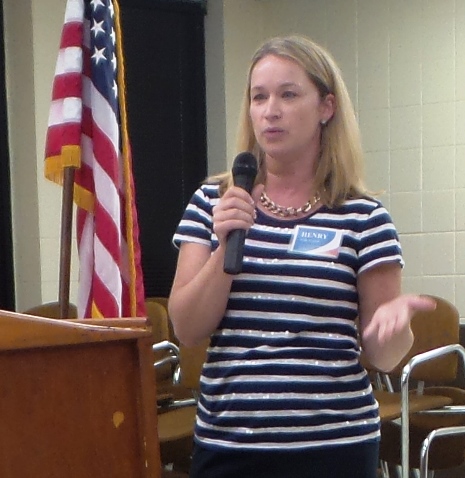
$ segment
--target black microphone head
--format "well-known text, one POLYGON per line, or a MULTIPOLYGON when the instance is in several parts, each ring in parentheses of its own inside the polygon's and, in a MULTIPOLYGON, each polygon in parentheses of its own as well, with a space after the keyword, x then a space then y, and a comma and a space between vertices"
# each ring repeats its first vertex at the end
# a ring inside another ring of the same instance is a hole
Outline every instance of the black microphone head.
POLYGON ((232 168, 232 172, 234 184, 241 187, 245 189, 250 193, 252 187, 256 177, 258 170, 258 163, 256 157, 252 153, 248 152, 240 152, 234 160, 232 168))
POLYGON ((253 154, 249 152, 240 152, 236 157, 233 162, 232 171, 233 176, 239 174, 243 174, 256 176, 258 168, 257 160, 253 154))

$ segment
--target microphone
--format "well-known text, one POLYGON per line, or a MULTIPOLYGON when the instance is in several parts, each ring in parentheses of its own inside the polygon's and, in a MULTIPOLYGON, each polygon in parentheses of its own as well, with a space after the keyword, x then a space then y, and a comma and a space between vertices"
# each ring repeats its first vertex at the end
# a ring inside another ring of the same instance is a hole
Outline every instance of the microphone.
MULTIPOLYGON (((233 163, 232 172, 234 185, 242 188, 250 194, 257 174, 258 168, 257 161, 254 155, 249 152, 242 152, 237 155, 233 163)), ((230 274, 239 274, 242 269, 243 249, 246 233, 245 229, 237 229, 230 232, 227 239, 226 249, 224 261, 224 272, 230 274)))

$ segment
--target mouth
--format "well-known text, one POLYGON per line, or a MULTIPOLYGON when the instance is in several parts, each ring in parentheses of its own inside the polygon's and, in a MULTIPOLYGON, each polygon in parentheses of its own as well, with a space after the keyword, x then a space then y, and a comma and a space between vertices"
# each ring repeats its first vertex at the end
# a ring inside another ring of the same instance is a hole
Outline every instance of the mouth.
POLYGON ((267 128, 263 131, 263 135, 270 138, 282 135, 284 134, 284 130, 280 128, 274 127, 269 127, 271 128, 267 128))

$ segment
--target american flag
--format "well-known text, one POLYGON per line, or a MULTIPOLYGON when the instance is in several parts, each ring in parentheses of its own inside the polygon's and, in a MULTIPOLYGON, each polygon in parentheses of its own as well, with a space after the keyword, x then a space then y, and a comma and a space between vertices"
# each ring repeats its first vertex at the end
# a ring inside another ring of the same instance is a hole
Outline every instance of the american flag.
POLYGON ((123 56, 121 52, 121 29, 119 23, 118 6, 115 0, 68 0, 54 79, 46 142, 45 177, 62 185, 64 168, 75 167, 74 200, 77 206, 76 222, 79 264, 78 316, 92 318, 144 316, 144 293, 140 260, 140 249, 128 133, 125 116, 123 56))

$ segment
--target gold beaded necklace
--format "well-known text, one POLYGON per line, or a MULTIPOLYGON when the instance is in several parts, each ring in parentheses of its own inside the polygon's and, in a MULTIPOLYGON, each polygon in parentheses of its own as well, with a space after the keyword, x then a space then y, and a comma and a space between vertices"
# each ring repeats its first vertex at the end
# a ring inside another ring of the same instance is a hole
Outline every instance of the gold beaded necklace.
POLYGON ((276 215, 283 217, 296 216, 301 213, 305 214, 309 212, 321 198, 318 192, 311 198, 302 206, 298 208, 281 206, 277 204, 269 198, 265 191, 263 191, 260 197, 260 201, 264 208, 276 215))

